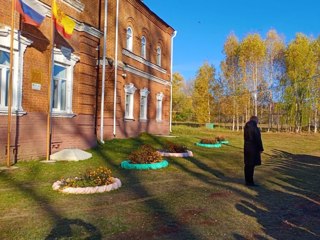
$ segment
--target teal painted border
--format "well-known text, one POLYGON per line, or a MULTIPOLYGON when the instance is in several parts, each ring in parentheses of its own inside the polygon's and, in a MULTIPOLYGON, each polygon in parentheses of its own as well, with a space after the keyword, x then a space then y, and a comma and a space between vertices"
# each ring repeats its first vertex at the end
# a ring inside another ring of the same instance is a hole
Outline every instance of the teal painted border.
POLYGON ((221 143, 212 144, 208 144, 196 143, 197 146, 209 148, 220 148, 221 147, 221 143))
POLYGON ((130 160, 126 160, 121 163, 121 167, 125 169, 130 169, 143 170, 147 170, 151 169, 153 170, 167 167, 169 165, 168 161, 164 160, 163 160, 160 162, 153 163, 147 164, 136 164, 130 163, 130 160))
POLYGON ((221 141, 218 143, 225 144, 229 144, 229 141, 227 140, 223 141, 221 141))

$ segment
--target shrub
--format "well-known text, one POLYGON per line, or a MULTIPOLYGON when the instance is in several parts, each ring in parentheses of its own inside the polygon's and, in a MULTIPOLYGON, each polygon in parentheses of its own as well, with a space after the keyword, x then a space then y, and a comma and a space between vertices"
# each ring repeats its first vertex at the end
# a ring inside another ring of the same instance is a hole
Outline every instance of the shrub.
POLYGON ((148 145, 142 145, 140 148, 132 152, 129 156, 129 160, 133 163, 141 164, 146 163, 151 163, 160 162, 162 159, 162 157, 159 152, 156 151, 152 146, 148 145))
POLYGON ((226 138, 223 136, 218 136, 215 138, 217 142, 224 141, 226 141, 226 138))
POLYGON ((164 146, 164 150, 168 152, 175 153, 183 153, 187 151, 188 150, 186 146, 179 144, 168 141, 167 141, 164 146))
POLYGON ((92 187, 97 186, 108 185, 114 182, 114 178, 110 175, 112 174, 111 170, 105 167, 100 167, 96 169, 88 169, 82 176, 78 177, 70 177, 65 179, 61 179, 62 185, 61 183, 61 187, 65 188, 66 187, 92 187))
POLYGON ((214 144, 218 143, 216 139, 201 139, 200 142, 202 144, 214 144))

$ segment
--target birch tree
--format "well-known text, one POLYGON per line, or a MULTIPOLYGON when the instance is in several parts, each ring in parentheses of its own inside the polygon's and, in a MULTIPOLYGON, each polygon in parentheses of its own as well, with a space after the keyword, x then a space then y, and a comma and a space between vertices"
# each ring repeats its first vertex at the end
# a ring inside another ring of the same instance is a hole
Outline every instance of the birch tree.
POLYGON ((192 98, 193 100, 193 107, 196 114, 196 118, 199 123, 203 123, 212 121, 211 120, 211 116, 210 107, 212 103, 213 96, 212 95, 212 90, 214 82, 215 72, 215 68, 207 63, 204 63, 200 68, 198 71, 197 75, 194 82, 192 98))
POLYGON ((320 60, 320 37, 319 35, 318 39, 313 42, 313 47, 316 59, 316 71, 315 76, 312 77, 311 84, 312 84, 311 91, 311 96, 312 108, 314 119, 313 117, 314 127, 314 133, 317 133, 318 129, 318 124, 319 120, 318 116, 320 108, 320 60))
POLYGON ((232 130, 235 130, 237 122, 237 130, 239 130, 239 109, 238 100, 239 94, 241 87, 240 77, 239 58, 239 47, 240 47, 238 38, 234 34, 230 34, 227 39, 224 45, 223 53, 225 54, 225 60, 221 62, 221 67, 223 78, 226 82, 227 94, 231 97, 232 103, 232 130))
MULTIPOLYGON (((263 75, 263 65, 266 53, 266 47, 264 42, 259 34, 248 34, 243 40, 240 45, 240 57, 239 59, 243 74, 243 78, 246 82, 247 86, 253 97, 253 101, 254 115, 258 115, 258 98, 257 100, 258 92, 258 84, 262 81, 263 75)), ((250 103, 247 104, 250 105, 250 103)))
POLYGON ((180 73, 174 73, 173 76, 173 83, 172 81, 173 87, 172 85, 173 91, 172 102, 173 120, 176 121, 184 121, 191 120, 193 115, 192 100, 190 96, 188 96, 186 89, 186 85, 185 81, 183 77, 180 73))
MULTIPOLYGON (((279 100, 280 98, 279 93, 280 81, 283 77, 285 73, 284 55, 286 46, 283 39, 278 34, 276 30, 272 29, 267 33, 267 37, 265 42, 266 46, 265 72, 266 88, 268 89, 267 96, 269 112, 268 117, 268 132, 272 128, 273 120, 273 112, 274 100, 279 100)), ((279 121, 279 116, 277 120, 279 121)), ((279 125, 278 121, 277 125, 279 125)))
POLYGON ((307 105, 311 100, 310 95, 311 97, 312 80, 314 77, 317 69, 316 60, 316 55, 314 52, 314 48, 310 39, 303 34, 299 33, 296 37, 288 46, 285 57, 286 63, 287 73, 287 77, 288 85, 286 91, 287 96, 286 99, 288 102, 289 109, 293 117, 294 123, 294 128, 296 132, 301 132, 302 123, 306 116, 304 113, 307 113, 307 105))

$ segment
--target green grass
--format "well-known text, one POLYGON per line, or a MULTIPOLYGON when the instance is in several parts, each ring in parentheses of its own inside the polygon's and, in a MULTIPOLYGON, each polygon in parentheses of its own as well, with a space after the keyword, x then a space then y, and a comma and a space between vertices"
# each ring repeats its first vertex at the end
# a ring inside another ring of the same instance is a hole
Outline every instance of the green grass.
POLYGON ((237 240, 248 239, 320 239, 320 189, 319 185, 320 173, 320 135, 281 133, 262 133, 265 150, 262 166, 256 168, 255 179, 261 186, 254 188, 248 188, 243 185, 243 147, 242 133, 219 129, 194 128, 177 126, 173 128, 174 138, 157 137, 145 134, 137 138, 109 141, 89 151, 94 155, 92 159, 79 162, 61 162, 53 164, 46 164, 36 161, 17 163, 18 169, 0 172, 0 239, 233 239, 237 240), (92 167, 107 166, 112 170, 114 176, 120 178, 123 184, 120 189, 107 193, 88 195, 68 195, 51 190, 52 183, 63 177, 76 176, 92 167), (167 158, 170 164, 168 168, 152 171, 137 171, 120 169, 119 165, 134 150, 139 146, 148 143, 160 150, 166 140, 184 144, 194 152, 194 158, 167 158), (218 149, 203 148, 193 145, 202 138, 208 138, 223 134, 231 143, 218 149))

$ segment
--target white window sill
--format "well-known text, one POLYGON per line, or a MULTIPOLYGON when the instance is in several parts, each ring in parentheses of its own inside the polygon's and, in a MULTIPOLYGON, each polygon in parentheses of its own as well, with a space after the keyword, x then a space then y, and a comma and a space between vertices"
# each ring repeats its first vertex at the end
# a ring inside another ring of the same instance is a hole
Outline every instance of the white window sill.
POLYGON ((135 119, 131 117, 125 117, 124 120, 127 121, 135 121, 135 119))
POLYGON ((163 121, 164 120, 156 119, 157 124, 158 123, 162 123, 163 121))
POLYGON ((52 112, 51 115, 52 117, 63 118, 72 118, 76 116, 76 114, 63 112, 52 112))
MULTIPOLYGON (((16 111, 17 110, 12 110, 11 115, 22 116, 27 114, 28 113, 22 110, 16 111)), ((0 115, 8 115, 8 110, 6 109, 0 109, 0 115)))

